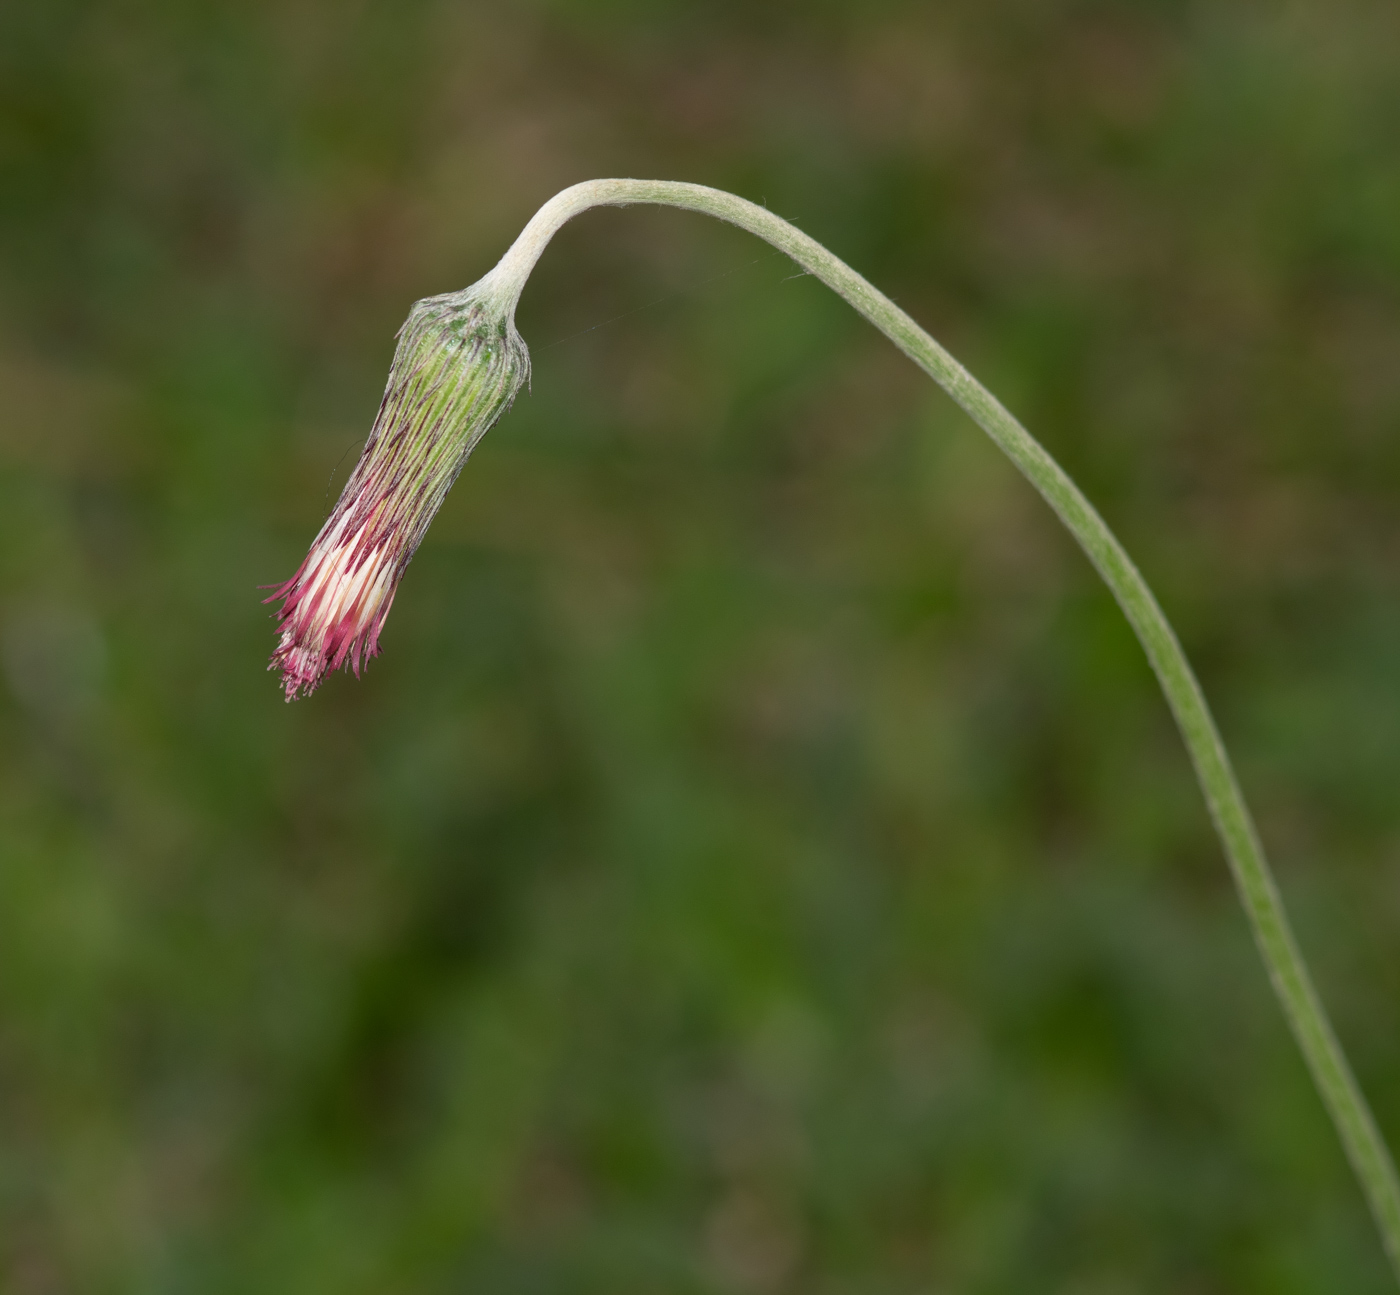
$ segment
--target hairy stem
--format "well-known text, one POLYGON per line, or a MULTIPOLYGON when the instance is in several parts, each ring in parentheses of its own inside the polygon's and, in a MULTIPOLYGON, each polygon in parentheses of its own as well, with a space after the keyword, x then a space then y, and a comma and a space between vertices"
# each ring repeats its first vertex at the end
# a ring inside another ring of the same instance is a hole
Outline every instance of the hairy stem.
POLYGON ((817 242, 766 209, 722 191, 680 182, 613 179, 584 182, 563 191, 543 206, 481 286, 511 311, 529 274, 552 235, 572 216, 598 205, 658 204, 695 211, 723 219, 766 240, 843 297, 956 400, 1029 479, 1076 538, 1111 590, 1143 646, 1182 733, 1272 985, 1367 1198, 1395 1273, 1400 1279, 1400 1184, 1389 1152, 1334 1033, 1293 934, 1257 832, 1204 696, 1171 626, 1127 553, 1082 492, 1042 447, 997 400, 905 312, 817 242))

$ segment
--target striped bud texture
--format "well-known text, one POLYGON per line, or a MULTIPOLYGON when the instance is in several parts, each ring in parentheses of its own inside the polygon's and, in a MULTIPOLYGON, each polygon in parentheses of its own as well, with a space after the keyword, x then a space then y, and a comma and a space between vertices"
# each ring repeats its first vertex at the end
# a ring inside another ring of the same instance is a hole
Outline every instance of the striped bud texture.
POLYGON ((379 634, 403 572, 475 444, 510 406, 529 373, 529 353, 510 319, 489 294, 472 288, 416 302, 401 330, 385 394, 365 448, 339 500, 297 572, 264 601, 283 600, 277 617, 280 641, 268 669, 280 670, 287 700, 313 692, 327 672, 347 665, 357 673, 379 650, 379 634))

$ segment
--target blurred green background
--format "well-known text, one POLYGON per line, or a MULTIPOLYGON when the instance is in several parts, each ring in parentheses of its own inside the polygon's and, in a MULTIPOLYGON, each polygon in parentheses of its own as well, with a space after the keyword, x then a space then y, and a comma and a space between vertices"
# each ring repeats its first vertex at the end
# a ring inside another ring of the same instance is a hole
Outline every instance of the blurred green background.
POLYGON ((593 175, 681 178, 731 189, 790 217, 896 297, 995 389, 1081 481, 1154 583, 1216 703, 1305 947, 1382 1126, 1400 1142, 1400 606, 1400 11, 1388 0, 767 3, 549 0, 488 6, 440 0, 14 0, 0 8, 0 1279, 4 1292, 895 1295, 935 1292, 1377 1292, 1393 1290, 1363 1204, 1269 992, 1168 713, 1114 604, 1042 504, 950 402, 842 304, 753 239, 695 216, 646 208, 583 216, 548 251, 521 304, 534 388, 480 447, 406 576, 375 664, 290 707, 264 668, 275 637, 258 589, 294 570, 356 457, 410 302, 476 280, 553 191, 593 175))

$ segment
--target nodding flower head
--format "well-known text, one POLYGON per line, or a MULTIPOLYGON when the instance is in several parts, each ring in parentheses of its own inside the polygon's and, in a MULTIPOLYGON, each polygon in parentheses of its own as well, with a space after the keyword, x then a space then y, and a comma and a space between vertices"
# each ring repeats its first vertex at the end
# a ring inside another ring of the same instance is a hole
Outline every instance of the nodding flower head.
POLYGON ((347 665, 356 672, 379 651, 378 637, 402 574, 445 496, 478 440, 510 406, 529 371, 528 351, 495 295, 480 286, 416 302, 401 330, 383 400, 365 448, 338 501, 294 576, 274 589, 267 602, 283 600, 278 615, 280 641, 268 669, 280 669, 287 700, 313 692, 327 672, 347 665))

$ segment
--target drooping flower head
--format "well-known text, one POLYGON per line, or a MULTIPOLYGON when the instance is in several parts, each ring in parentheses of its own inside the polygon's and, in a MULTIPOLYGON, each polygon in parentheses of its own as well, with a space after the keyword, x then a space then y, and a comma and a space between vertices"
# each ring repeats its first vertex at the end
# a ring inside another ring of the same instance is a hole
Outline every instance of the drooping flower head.
POLYGON ((280 669, 287 700, 313 692, 327 672, 347 665, 358 675, 362 665, 379 653, 379 633, 404 570, 477 441, 509 407, 529 372, 528 351, 496 295, 478 286, 416 302, 400 332, 386 390, 365 448, 337 503, 297 572, 264 601, 284 600, 278 614, 279 643, 268 669, 280 669))

